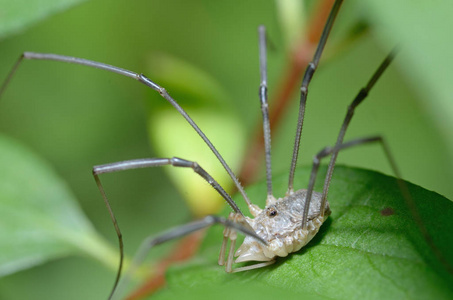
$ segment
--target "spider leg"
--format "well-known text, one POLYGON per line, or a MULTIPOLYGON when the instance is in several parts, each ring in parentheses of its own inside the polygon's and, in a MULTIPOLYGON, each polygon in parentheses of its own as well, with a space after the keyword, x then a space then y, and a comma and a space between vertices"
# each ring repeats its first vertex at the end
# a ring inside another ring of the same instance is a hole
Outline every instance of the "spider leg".
MULTIPOLYGON (((401 179, 400 173, 393 158, 387 145, 382 137, 378 136, 370 137, 356 139, 334 147, 326 147, 317 153, 313 159, 313 165, 312 170, 310 175, 309 184, 307 190, 305 205, 304 210, 304 214, 302 220, 302 224, 304 231, 307 227, 307 222, 309 206, 312 197, 313 191, 314 186, 319 168, 321 159, 338 152, 348 148, 365 144, 378 142, 382 147, 385 154, 396 177, 399 184, 404 197, 411 200, 407 201, 413 201, 406 186, 401 179)), ((321 205, 322 208, 322 202, 321 205)))
POLYGON ((259 94, 260 102, 263 118, 263 130, 265 150, 266 173, 267 189, 267 197, 266 206, 267 206, 276 201, 272 191, 272 183, 271 160, 271 135, 269 119, 269 110, 267 96, 267 65, 266 42, 266 31, 264 26, 259 26, 258 30, 259 34, 259 49, 260 71, 260 79, 259 94))
POLYGON ((149 79, 144 75, 125 69, 99 62, 80 58, 47 53, 24 52, 19 58, 3 83, 0 88, 0 99, 21 63, 26 59, 29 60, 42 60, 57 61, 86 66, 103 70, 114 73, 134 79, 156 91, 176 109, 186 120, 193 128, 217 158, 227 172, 249 207, 253 206, 239 181, 218 151, 204 133, 192 119, 174 99, 170 95, 165 89, 149 79))
POLYGON ((116 289, 113 290, 109 299, 121 299, 122 290, 126 288, 130 279, 137 269, 143 262, 146 256, 153 247, 166 242, 186 235, 199 230, 210 226, 214 224, 220 224, 235 231, 238 231, 244 234, 252 237, 264 244, 267 243, 259 237, 256 233, 243 226, 222 217, 214 216, 207 216, 200 220, 189 223, 169 230, 157 236, 150 236, 144 240, 136 254, 127 273, 119 283, 116 289))
POLYGON ((274 258, 273 260, 266 262, 253 264, 248 266, 237 268, 232 270, 233 274, 234 273, 256 269, 266 267, 275 263, 276 261, 274 258))
MULTIPOLYGON (((200 166, 195 162, 190 161, 175 157, 173 158, 149 158, 124 161, 97 166, 93 167, 93 175, 99 190, 102 196, 109 213, 117 234, 119 244, 120 256, 119 266, 113 289, 111 295, 112 295, 115 290, 120 278, 122 270, 124 258, 124 248, 122 236, 119 226, 103 187, 99 177, 101 174, 141 168, 154 167, 169 165, 179 167, 191 168, 211 185, 228 203, 237 215, 244 216, 237 205, 231 198, 231 197, 220 185, 219 183, 200 166)), ((246 222, 247 229, 249 232, 253 232, 253 230, 246 222)))
MULTIPOLYGON (((431 249, 437 258, 442 264, 447 271, 451 273, 452 267, 448 262, 435 244, 423 221, 412 197, 405 181, 401 179, 401 174, 387 144, 383 138, 379 136, 374 137, 360 138, 332 147, 326 147, 319 152, 313 159, 313 165, 308 185, 302 223, 303 229, 306 229, 309 204, 311 199, 315 182, 321 159, 329 155, 332 155, 348 148, 365 144, 378 142, 381 146, 396 178, 397 183, 408 208, 415 220, 419 230, 423 236, 427 244, 431 249)), ((322 203, 320 209, 323 209, 322 203)))
POLYGON ((324 48, 336 17, 343 1, 341 0, 336 0, 333 6, 324 28, 319 42, 312 61, 308 64, 302 82, 300 90, 300 99, 299 112, 294 146, 289 176, 287 195, 292 194, 294 191, 293 185, 294 181, 294 175, 297 162, 303 125, 306 104, 309 84, 318 65, 324 48))
MULTIPOLYGON (((344 137, 349 124, 356 108, 368 95, 371 89, 389 65, 392 61, 396 53, 396 48, 390 52, 373 75, 365 87, 362 88, 347 109, 347 113, 344 120, 342 125, 336 142, 335 147, 339 147, 343 142, 344 137)), ((329 164, 328 169, 325 180, 322 197, 321 204, 321 213, 323 214, 327 199, 327 196, 336 160, 339 152, 333 152, 329 164)))
MULTIPOLYGON (((225 271, 228 273, 232 273, 244 271, 264 267, 273 264, 275 261, 275 259, 266 262, 253 264, 248 266, 237 268, 233 268, 235 248, 237 237, 237 233, 235 229, 230 227, 225 227, 223 234, 223 238, 222 245, 218 261, 219 265, 225 265, 225 271), (228 240, 232 241, 231 242, 228 251, 228 257, 225 259, 226 250, 228 246, 228 240)), ((236 224, 238 224, 247 228, 248 224, 244 217, 236 213, 231 212, 228 218, 228 220, 236 224)))

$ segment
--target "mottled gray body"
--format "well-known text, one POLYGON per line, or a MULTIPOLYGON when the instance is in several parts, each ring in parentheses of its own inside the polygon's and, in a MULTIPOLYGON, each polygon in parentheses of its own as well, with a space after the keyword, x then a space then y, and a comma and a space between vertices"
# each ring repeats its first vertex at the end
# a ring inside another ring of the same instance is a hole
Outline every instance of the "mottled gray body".
POLYGON ((313 193, 309 208, 306 230, 302 229, 302 222, 307 191, 308 190, 299 190, 288 196, 276 200, 259 213, 254 219, 246 217, 246 219, 257 235, 267 242, 267 246, 259 242, 255 239, 249 236, 246 237, 243 243, 234 255, 239 257, 234 262, 255 261, 269 261, 273 259, 277 256, 284 257, 293 252, 297 251, 307 244, 319 230, 320 227, 324 221, 330 214, 330 209, 328 204, 327 204, 323 215, 320 211, 322 194, 317 192, 313 193))

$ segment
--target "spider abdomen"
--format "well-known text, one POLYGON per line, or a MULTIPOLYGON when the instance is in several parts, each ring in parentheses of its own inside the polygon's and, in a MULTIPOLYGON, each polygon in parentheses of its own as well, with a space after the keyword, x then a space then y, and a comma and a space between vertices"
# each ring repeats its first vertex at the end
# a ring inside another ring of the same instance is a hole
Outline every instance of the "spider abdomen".
POLYGON ((303 214, 307 190, 299 190, 294 193, 283 198, 279 198, 276 202, 268 206, 254 219, 246 217, 247 221, 261 238, 268 242, 267 246, 262 245, 252 238, 246 237, 243 243, 236 252, 235 256, 237 256, 236 262, 253 261, 271 261, 275 256, 285 257, 290 253, 298 251, 304 246, 314 237, 325 220, 330 214, 330 210, 328 202, 323 215, 320 212, 320 207, 322 194, 314 191, 309 207, 306 230, 302 229, 302 224, 303 214))

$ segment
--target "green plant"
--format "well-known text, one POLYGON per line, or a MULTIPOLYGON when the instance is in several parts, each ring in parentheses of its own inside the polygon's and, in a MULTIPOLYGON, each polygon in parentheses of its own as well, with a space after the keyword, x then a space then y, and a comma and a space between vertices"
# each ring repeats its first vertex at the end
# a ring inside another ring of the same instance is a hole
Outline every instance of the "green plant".
MULTIPOLYGON (((387 138, 405 178, 452 197, 451 176, 451 140, 447 133, 450 127, 449 84, 451 64, 448 54, 451 44, 446 28, 451 28, 449 17, 441 17, 448 11, 445 7, 408 3, 346 1, 338 24, 339 30, 358 19, 370 22, 374 34, 363 38, 320 68, 311 86, 302 146, 302 163, 308 163, 313 153, 333 142, 346 106, 385 54, 396 42, 390 39, 403 40, 401 53, 395 63, 373 92, 372 98, 358 111, 348 136, 353 137, 379 133, 387 138)), ((249 136, 260 117, 256 93, 258 80, 256 30, 257 24, 266 23, 277 49, 270 57, 271 90, 277 85, 286 57, 273 2, 244 1, 232 8, 230 4, 205 1, 160 3, 136 2, 134 6, 118 1, 93 1, 47 19, 20 35, 4 38, 0 45, 0 76, 4 78, 19 54, 26 50, 58 53, 95 59, 151 74, 145 62, 159 50, 190 62, 208 73, 227 90, 228 106, 249 136)), ((149 150, 146 129, 148 101, 162 101, 143 97, 143 89, 135 83, 120 77, 78 67, 42 62, 26 62, 0 102, 0 125, 3 133, 13 136, 46 160, 68 184, 96 229, 114 244, 115 236, 90 172, 92 165, 139 157, 156 156, 153 144, 149 150)), ((107 189, 127 240, 126 251, 132 256, 143 236, 189 220, 189 211, 182 204, 181 197, 159 169, 106 177, 107 189), (155 197, 166 201, 154 201, 155 197)), ((10 299, 28 298, 32 295, 48 298, 104 298, 115 275, 92 260, 70 257, 0 279, 0 296, 10 299), (18 290, 26 281, 28 288, 18 290)), ((274 170, 281 174, 287 169, 295 117, 291 112, 274 135, 274 170)), ((358 149, 340 156, 342 163, 359 165, 388 172, 387 168, 381 166, 380 149, 358 149)), ((157 248, 151 255, 157 257, 168 249, 157 248)), ((185 156, 176 151, 165 155, 185 156)), ((14 168, 16 161, 8 161, 14 168)), ((4 243, 12 242, 8 236, 4 243)))

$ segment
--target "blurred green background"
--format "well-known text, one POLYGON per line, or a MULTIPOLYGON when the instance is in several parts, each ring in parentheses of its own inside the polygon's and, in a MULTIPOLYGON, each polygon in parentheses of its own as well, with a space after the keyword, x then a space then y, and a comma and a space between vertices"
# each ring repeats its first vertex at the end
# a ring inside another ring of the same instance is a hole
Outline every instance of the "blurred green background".
MULTIPOLYGON (((420 4, 368 1, 345 1, 332 36, 333 40, 340 41, 346 29, 360 21, 370 22, 369 34, 331 55, 331 59, 321 65, 311 84, 303 135, 300 164, 309 164, 312 156, 324 146, 333 144, 349 103, 395 44, 400 44, 401 52, 367 99, 358 110, 345 139, 379 134, 386 138, 405 179, 453 199, 453 188, 451 123, 453 119, 449 83, 453 76, 450 54, 453 39, 448 36, 448 18, 443 18, 451 5, 431 7, 429 12, 420 4)), ((9 35, 0 40, 0 80, 4 79, 22 51, 46 52, 75 56, 104 62, 146 74, 152 79, 161 76, 150 68, 150 60, 161 52, 198 67, 219 83, 224 94, 222 101, 209 99, 207 106, 214 114, 228 111, 242 132, 237 134, 250 137, 261 120, 257 94, 259 80, 257 40, 257 25, 265 23, 276 49, 269 53, 269 87, 271 96, 283 74, 287 62, 286 43, 276 11, 275 1, 115 1, 85 2, 9 35)), ((135 158, 161 156, 155 152, 157 145, 149 142, 147 129, 149 108, 163 100, 133 80, 93 69, 53 62, 29 61, 23 63, 0 101, 0 133, 15 138, 45 159, 67 183, 95 228, 115 246, 116 236, 91 174, 94 165, 135 158)), ((192 214, 183 199, 185 191, 177 191, 162 169, 150 169, 107 175, 102 178, 125 237, 126 252, 131 256, 142 239, 147 235, 190 220, 192 214)), ((114 278, 114 271, 89 258, 72 256, 0 278, 0 299, 97 299, 106 297, 114 278)), ((273 172, 288 172, 297 108, 297 93, 284 121, 273 134, 273 172)), ((391 172, 379 146, 367 146, 345 152, 338 157, 340 163, 391 172)), ((182 145, 164 156, 179 156, 189 159, 182 145)), ((151 255, 158 256, 168 249, 169 245, 156 249, 151 255)), ((8 8, 11 1, 1 0, 0 12, 8 8)), ((224 135, 213 136, 208 133, 215 146, 224 135)), ((202 129, 216 127, 213 123, 199 124, 202 129)), ((231 151, 228 144, 218 149, 222 153, 231 151)), ((193 142, 202 145, 201 140, 194 135, 193 142)), ((178 96, 177 100, 186 105, 190 105, 178 96)), ((196 88, 202 93, 206 87, 201 86, 196 88)), ((175 82, 182 75, 175 72, 175 82)), ((193 177, 190 171, 182 171, 193 177)))

